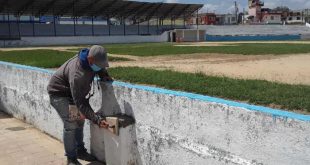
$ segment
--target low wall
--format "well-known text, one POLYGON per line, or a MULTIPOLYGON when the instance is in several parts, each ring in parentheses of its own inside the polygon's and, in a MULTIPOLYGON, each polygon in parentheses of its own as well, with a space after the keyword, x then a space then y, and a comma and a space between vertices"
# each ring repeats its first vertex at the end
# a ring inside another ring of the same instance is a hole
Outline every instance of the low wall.
MULTIPOLYGON (((203 29, 206 30, 208 35, 224 35, 222 36, 229 35, 233 35, 231 36, 240 35, 297 35, 310 34, 310 29, 304 25, 284 25, 286 26, 280 25, 223 25, 199 25, 199 29, 203 29)), ((190 28, 198 28, 195 26, 190 26, 190 28)))
POLYGON ((300 35, 255 35, 237 36, 232 36, 226 35, 228 36, 214 35, 206 35, 206 41, 278 41, 295 40, 299 40, 304 39, 305 40, 308 38, 303 37, 300 35))
MULTIPOLYGON (((123 113, 134 117, 136 121, 135 125, 120 129, 120 136, 115 136, 104 130, 88 122, 85 126, 85 140, 89 149, 101 160, 106 161, 108 165, 124 165, 143 164, 148 165, 159 164, 168 165, 193 164, 197 165, 214 164, 254 164, 287 165, 291 164, 306 165, 310 164, 310 116, 229 101, 212 97, 199 95, 119 82, 114 82, 113 84, 105 83, 99 84, 103 92, 97 91, 91 102, 92 106, 106 115, 123 113)), ((0 62, 0 109, 35 126, 45 132, 59 139, 62 135, 62 123, 54 109, 49 104, 49 99, 45 89, 52 72, 47 70, 3 62, 0 62)))
MULTIPOLYGON (((56 24, 54 27, 54 24, 22 23, 21 24, 15 23, 10 23, 10 26, 6 23, 0 23, 0 36, 16 36, 21 35, 22 37, 29 36, 75 36, 73 35, 82 36, 91 36, 94 34, 95 36, 100 35, 109 35, 109 30, 111 35, 124 35, 124 25, 111 25, 110 27, 106 25, 93 25, 95 26, 84 24, 83 25, 79 24, 75 25, 75 29, 73 24, 56 24)), ((132 35, 145 34, 156 35, 163 32, 173 28, 183 28, 183 26, 175 26, 165 25, 161 26, 151 25, 150 26, 144 25, 126 25, 125 30, 126 35, 132 35)))
POLYGON ((123 35, 117 36, 71 36, 53 37, 49 36, 45 37, 21 37, 21 40, 0 40, 0 47, 10 47, 31 46, 40 46, 61 45, 72 45, 91 44, 95 44, 116 43, 135 43, 156 42, 167 42, 168 40, 168 35, 166 31, 165 33, 164 33, 160 35, 151 35, 147 36, 133 35, 121 36, 123 35))

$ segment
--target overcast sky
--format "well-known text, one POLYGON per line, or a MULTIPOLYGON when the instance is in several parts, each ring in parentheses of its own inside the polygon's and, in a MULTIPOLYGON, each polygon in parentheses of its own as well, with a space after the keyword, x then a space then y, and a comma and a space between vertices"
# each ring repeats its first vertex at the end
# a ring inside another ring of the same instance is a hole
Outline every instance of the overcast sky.
MULTIPOLYGON (((239 8, 240 13, 243 9, 247 10, 248 6, 247 7, 248 1, 249 0, 136 0, 136 1, 157 2, 161 2, 176 3, 174 2, 183 3, 192 3, 197 4, 195 3, 201 4, 205 4, 204 8, 203 9, 204 11, 220 13, 231 13, 234 9, 234 1, 237 1, 239 8)), ((296 10, 294 9, 299 9, 310 8, 310 0, 263 0, 265 3, 265 7, 269 8, 273 8, 279 6, 287 6, 291 9, 296 10)))

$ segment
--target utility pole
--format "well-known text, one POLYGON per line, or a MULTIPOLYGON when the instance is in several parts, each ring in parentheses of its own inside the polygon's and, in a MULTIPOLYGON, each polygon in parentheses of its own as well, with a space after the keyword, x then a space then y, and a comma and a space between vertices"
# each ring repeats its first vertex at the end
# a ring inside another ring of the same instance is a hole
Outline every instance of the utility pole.
POLYGON ((235 6, 235 12, 236 20, 236 24, 238 24, 238 6, 236 1, 234 2, 235 6))
POLYGON ((245 8, 243 8, 243 13, 242 24, 244 24, 245 18, 245 8))

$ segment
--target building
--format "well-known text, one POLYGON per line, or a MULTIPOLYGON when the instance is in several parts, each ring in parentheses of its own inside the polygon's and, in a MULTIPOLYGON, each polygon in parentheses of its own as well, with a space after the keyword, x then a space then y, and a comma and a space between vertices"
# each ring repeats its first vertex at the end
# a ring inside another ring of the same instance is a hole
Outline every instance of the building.
POLYGON ((216 23, 216 15, 213 13, 206 13, 204 14, 200 14, 199 16, 200 24, 205 25, 215 25, 216 23))
POLYGON ((305 22, 310 23, 310 9, 305 9, 304 11, 303 9, 303 14, 304 20, 305 22))
POLYGON ((231 25, 239 23, 236 21, 238 21, 236 17, 236 15, 232 14, 218 14, 220 15, 216 15, 216 24, 219 25, 231 25))
POLYGON ((237 19, 236 15, 232 14, 225 14, 224 17, 225 22, 223 23, 226 25, 230 25, 237 24, 237 19))
POLYGON ((197 20, 199 25, 215 25, 216 23, 216 15, 213 13, 202 13, 198 15, 198 20, 197 17, 195 16, 191 17, 187 22, 187 24, 192 25, 193 25, 197 24, 197 20))
POLYGON ((262 23, 269 24, 282 24, 282 15, 283 14, 279 13, 265 12, 267 13, 263 13, 262 16, 262 23))
POLYGON ((262 16, 262 6, 264 6, 264 2, 263 2, 260 0, 248 0, 249 12, 249 18, 250 18, 252 22, 261 22, 262 16))
POLYGON ((302 24, 304 23, 304 19, 303 12, 302 10, 298 10, 294 11, 290 11, 288 14, 286 21, 288 24, 302 24))

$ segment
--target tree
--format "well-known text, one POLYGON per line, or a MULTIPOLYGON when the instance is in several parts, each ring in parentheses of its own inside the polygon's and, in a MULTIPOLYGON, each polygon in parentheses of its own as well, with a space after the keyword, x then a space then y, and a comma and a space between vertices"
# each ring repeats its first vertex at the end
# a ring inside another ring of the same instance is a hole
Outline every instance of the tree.
POLYGON ((279 6, 273 9, 273 10, 277 11, 288 12, 291 10, 286 6, 279 6))

